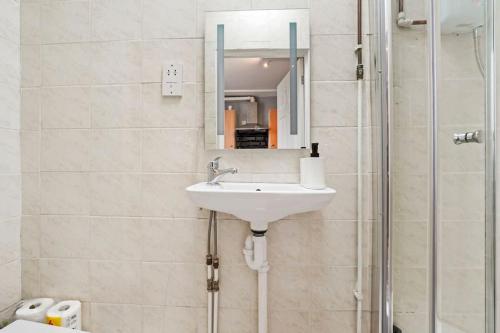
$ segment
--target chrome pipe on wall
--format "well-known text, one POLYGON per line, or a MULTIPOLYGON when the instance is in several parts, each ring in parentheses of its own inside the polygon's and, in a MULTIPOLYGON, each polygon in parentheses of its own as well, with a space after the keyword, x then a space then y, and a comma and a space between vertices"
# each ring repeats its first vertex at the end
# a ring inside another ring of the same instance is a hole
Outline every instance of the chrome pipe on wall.
POLYGON ((380 134, 379 143, 379 163, 378 168, 379 172, 378 207, 378 220, 376 233, 378 237, 376 250, 377 254, 376 261, 379 269, 377 290, 379 294, 376 306, 379 310, 378 319, 378 333, 393 333, 393 327, 392 253, 391 230, 391 167, 390 158, 391 154, 390 125, 393 92, 392 81, 392 28, 393 24, 392 7, 392 0, 378 0, 376 15, 378 20, 377 35, 376 71, 377 77, 377 100, 374 104, 378 109, 378 122, 380 134))
POLYGON ((497 29, 496 22, 500 18, 496 17, 499 13, 494 0, 486 0, 485 18, 486 44, 486 66, 485 70, 486 90, 486 115, 484 140, 485 144, 485 177, 486 181, 485 188, 485 282, 486 293, 485 308, 485 329, 486 333, 495 333, 500 320, 497 317, 498 308, 496 304, 497 300, 497 289, 496 284, 497 280, 496 263, 497 247, 496 243, 497 237, 496 214, 496 188, 497 184, 496 179, 497 158, 496 156, 497 146, 496 141, 497 119, 496 115, 497 109, 497 57, 496 38, 497 29))

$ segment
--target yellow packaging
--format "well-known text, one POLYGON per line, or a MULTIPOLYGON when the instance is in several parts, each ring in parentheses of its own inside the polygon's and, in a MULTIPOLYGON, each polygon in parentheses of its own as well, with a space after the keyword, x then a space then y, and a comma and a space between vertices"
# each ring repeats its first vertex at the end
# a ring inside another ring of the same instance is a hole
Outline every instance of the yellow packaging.
POLYGON ((62 318, 60 317, 51 317, 47 316, 46 318, 47 322, 48 325, 57 326, 61 327, 62 325, 62 318))

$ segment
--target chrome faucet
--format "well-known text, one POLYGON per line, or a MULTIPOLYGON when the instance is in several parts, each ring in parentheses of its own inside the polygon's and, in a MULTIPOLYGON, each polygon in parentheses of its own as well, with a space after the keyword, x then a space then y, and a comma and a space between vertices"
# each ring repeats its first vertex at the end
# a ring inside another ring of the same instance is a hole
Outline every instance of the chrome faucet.
POLYGON ((208 176, 207 183, 210 184, 218 184, 218 180, 223 176, 228 173, 235 174, 239 171, 235 168, 219 169, 219 161, 222 157, 216 157, 215 159, 209 162, 207 166, 208 176))

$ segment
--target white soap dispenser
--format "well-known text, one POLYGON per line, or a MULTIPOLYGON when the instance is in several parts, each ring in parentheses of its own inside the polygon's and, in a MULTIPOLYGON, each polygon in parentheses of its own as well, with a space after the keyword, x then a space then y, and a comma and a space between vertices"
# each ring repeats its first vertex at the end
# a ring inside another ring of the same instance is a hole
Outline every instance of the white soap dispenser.
POLYGON ((319 155, 318 148, 320 143, 312 143, 312 151, 309 157, 300 159, 300 183, 304 188, 318 190, 326 188, 325 165, 325 159, 319 155))

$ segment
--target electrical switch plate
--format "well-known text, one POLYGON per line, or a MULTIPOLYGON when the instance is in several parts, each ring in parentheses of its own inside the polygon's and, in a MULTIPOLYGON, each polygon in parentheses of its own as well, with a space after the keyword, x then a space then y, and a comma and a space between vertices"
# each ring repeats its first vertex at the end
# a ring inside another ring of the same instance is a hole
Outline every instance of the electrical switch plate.
POLYGON ((182 96, 182 89, 183 75, 182 64, 178 63, 168 63, 163 65, 162 86, 162 96, 182 96))

